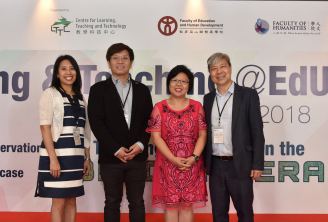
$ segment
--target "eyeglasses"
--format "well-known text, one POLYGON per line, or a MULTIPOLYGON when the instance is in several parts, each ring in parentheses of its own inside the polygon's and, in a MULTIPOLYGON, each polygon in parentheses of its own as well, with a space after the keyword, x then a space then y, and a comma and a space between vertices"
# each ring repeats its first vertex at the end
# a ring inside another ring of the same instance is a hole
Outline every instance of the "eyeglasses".
POLYGON ((120 58, 123 62, 127 62, 129 60, 129 56, 123 55, 124 56, 120 56, 114 55, 116 56, 112 56, 111 59, 116 62, 119 61, 120 58))
POLYGON ((178 84, 179 81, 182 85, 185 85, 189 84, 189 81, 184 80, 172 79, 170 80, 172 84, 173 83, 174 85, 178 84))

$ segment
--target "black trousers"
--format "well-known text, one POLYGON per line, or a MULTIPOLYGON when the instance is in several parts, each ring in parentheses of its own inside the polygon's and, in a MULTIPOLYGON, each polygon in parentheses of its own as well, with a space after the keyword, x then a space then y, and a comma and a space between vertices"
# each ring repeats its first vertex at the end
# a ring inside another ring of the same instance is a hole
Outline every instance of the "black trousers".
POLYGON ((122 201, 123 191, 123 185, 125 182, 126 189, 127 199, 129 203, 129 216, 130 222, 145 222, 145 208, 143 196, 145 187, 145 182, 147 175, 146 166, 146 162, 141 162, 130 160, 126 163, 112 164, 100 164, 100 174, 104 184, 105 198, 104 216, 105 222, 120 222, 120 206, 122 201))
POLYGON ((230 196, 236 209, 239 222, 254 222, 253 203, 254 196, 253 191, 253 181, 251 177, 244 179, 239 179, 236 172, 233 160, 231 161, 222 161, 220 158, 212 156, 211 173, 209 176, 209 183, 210 193, 212 205, 213 221, 216 222, 229 222, 229 216, 230 196))

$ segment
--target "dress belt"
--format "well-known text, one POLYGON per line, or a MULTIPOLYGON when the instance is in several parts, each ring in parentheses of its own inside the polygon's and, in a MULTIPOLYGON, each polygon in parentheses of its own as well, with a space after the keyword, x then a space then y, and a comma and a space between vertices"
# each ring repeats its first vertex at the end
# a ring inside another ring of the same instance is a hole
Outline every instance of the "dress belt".
POLYGON ((232 161, 233 160, 233 156, 215 156, 214 154, 214 157, 219 158, 223 161, 232 161))

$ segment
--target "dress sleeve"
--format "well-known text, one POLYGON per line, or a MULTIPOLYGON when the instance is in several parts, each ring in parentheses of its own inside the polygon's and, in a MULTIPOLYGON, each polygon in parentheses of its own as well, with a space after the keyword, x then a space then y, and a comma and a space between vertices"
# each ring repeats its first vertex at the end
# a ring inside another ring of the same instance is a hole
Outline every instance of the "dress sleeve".
POLYGON ((161 116, 160 111, 157 105, 158 104, 156 104, 152 111, 150 118, 148 122, 148 126, 146 130, 146 132, 150 133, 151 131, 160 132, 161 132, 161 116))
POLYGON ((52 124, 53 112, 53 97, 50 90, 45 90, 47 91, 44 91, 41 97, 39 104, 39 115, 40 125, 50 125, 52 124))
POLYGON ((199 131, 202 130, 207 129, 206 119, 205 117, 205 113, 203 108, 202 105, 200 105, 199 110, 198 117, 199 127, 199 131))

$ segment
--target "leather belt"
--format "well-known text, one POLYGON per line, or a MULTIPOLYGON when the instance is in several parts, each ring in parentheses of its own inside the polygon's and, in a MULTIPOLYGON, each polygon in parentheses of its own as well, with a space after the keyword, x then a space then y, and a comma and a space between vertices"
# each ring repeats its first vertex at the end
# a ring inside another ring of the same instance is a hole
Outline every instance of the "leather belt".
POLYGON ((219 158, 223 161, 232 161, 233 160, 233 156, 213 156, 219 158))

